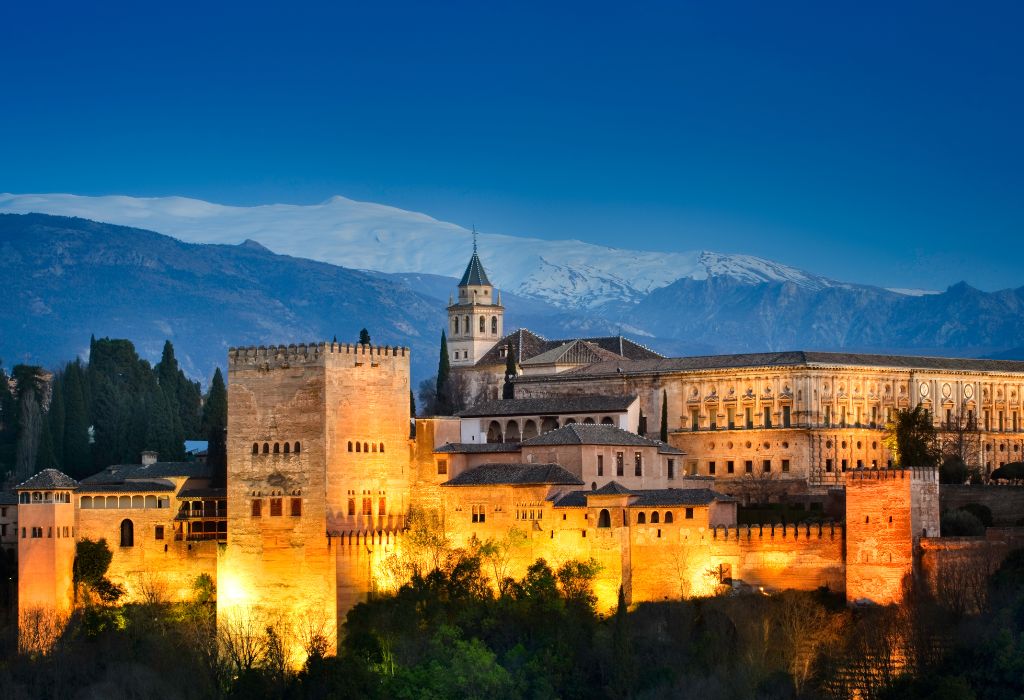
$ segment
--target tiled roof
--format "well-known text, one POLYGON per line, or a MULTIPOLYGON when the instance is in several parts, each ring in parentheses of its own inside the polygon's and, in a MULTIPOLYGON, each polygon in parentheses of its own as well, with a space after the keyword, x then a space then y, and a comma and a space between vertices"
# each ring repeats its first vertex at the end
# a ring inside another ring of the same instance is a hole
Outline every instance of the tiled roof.
POLYGON ((475 250, 459 283, 459 286, 476 285, 490 285, 490 283, 483 266, 475 250))
POLYGON ((557 494, 552 498, 554 507, 572 507, 583 508, 587 507, 587 494, 592 492, 584 491, 573 491, 566 493, 557 494))
POLYGON ((57 489, 74 489, 78 487, 80 483, 57 469, 48 468, 43 470, 15 487, 15 490, 34 490, 57 489))
POLYGON ((625 412, 636 399, 636 396, 610 396, 588 395, 581 396, 510 399, 500 399, 483 402, 458 413, 458 417, 478 417, 532 415, 545 415, 625 412))
POLYGON ((626 360, 660 359, 661 355, 622 336, 595 337, 589 338, 574 338, 549 340, 525 328, 515 331, 505 336, 477 361, 476 366, 504 365, 507 359, 500 353, 511 344, 519 362, 523 363, 551 350, 579 341, 626 360))
POLYGON ((433 451, 437 453, 470 454, 489 453, 516 453, 520 452, 520 443, 447 443, 433 451))
POLYGON ((842 366, 961 371, 1004 372, 1016 373, 1024 371, 1024 361, 957 358, 805 351, 787 351, 785 352, 735 354, 621 361, 611 360, 579 368, 557 375, 542 375, 516 378, 518 382, 561 380, 571 376, 589 377, 611 375, 655 374, 660 373, 755 367, 818 366, 842 366))
POLYGON ((481 465, 463 472, 454 478, 442 484, 442 486, 496 485, 523 485, 546 484, 582 485, 582 481, 559 465, 553 464, 494 463, 481 465))
POLYGON ((183 489, 177 494, 177 498, 181 499, 196 498, 226 498, 227 492, 226 488, 216 488, 208 487, 206 488, 191 488, 183 489))
POLYGON ((198 462, 157 462, 149 465, 113 465, 82 480, 82 484, 101 484, 120 483, 129 479, 155 479, 179 477, 196 478, 211 478, 212 470, 209 465, 198 462))
POLYGON ((619 359, 618 355, 586 340, 573 340, 548 350, 528 359, 519 361, 521 365, 525 367, 547 364, 591 364, 603 361, 619 359))
POLYGON ((79 494, 92 493, 132 493, 155 492, 173 492, 175 488, 172 483, 164 481, 139 481, 133 480, 128 482, 107 484, 97 483, 83 483, 78 490, 79 494))
POLYGON ((665 489, 643 490, 633 492, 637 499, 628 504, 633 507, 690 506, 704 506, 716 501, 736 501, 733 497, 708 489, 665 489))
POLYGON ((594 495, 628 495, 634 493, 631 490, 614 480, 591 492, 594 495))
POLYGON ((644 437, 621 429, 615 426, 573 423, 532 438, 522 441, 524 447, 547 445, 593 445, 657 447, 660 453, 681 455, 685 453, 677 448, 662 442, 644 437))

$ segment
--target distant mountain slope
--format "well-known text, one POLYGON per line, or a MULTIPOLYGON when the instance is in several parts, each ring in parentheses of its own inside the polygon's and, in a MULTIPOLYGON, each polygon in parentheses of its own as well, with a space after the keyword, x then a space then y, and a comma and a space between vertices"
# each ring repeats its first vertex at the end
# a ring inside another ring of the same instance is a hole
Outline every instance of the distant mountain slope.
MULTIPOLYGON (((87 197, 64 194, 15 195, 0 193, 0 212, 39 212, 78 217, 130 226, 141 226, 189 242, 235 244, 255 238, 275 252, 319 260, 351 268, 393 273, 422 273, 460 278, 471 248, 470 232, 456 225, 392 207, 335 197, 321 204, 304 206, 279 204, 249 207, 225 206, 182 197, 140 198, 121 196, 87 197)), ((480 234, 480 254, 491 279, 500 289, 567 309, 595 308, 639 301, 650 292, 682 278, 726 277, 747 283, 790 282, 807 289, 821 289, 837 284, 825 278, 758 257, 695 251, 673 253, 616 249, 573 240, 548 240, 493 234, 480 234)))
POLYGON ((91 335, 130 338, 146 358, 158 359, 164 338, 172 339, 183 367, 194 376, 209 377, 214 366, 224 366, 228 345, 306 342, 333 338, 355 343, 361 327, 368 327, 375 343, 412 346, 415 375, 428 376, 436 369, 438 336, 445 325, 444 308, 402 283, 333 265, 274 254, 254 242, 234 246, 189 244, 149 231, 62 217, 0 214, 0 276, 5 294, 0 310, 0 355, 8 366, 24 360, 49 366, 85 353, 91 335))

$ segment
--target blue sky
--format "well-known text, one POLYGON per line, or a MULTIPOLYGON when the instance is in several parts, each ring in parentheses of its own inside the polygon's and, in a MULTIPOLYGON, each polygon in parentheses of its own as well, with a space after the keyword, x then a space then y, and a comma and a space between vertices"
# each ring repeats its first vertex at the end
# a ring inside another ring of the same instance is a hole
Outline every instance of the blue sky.
POLYGON ((962 279, 987 290, 1024 285, 1024 89, 1024 4, 1008 3, 654 3, 166 3, 144 8, 141 3, 49 3, 9 3, 0 22, 0 191, 190 196, 223 203, 319 202, 334 194, 399 206, 483 230, 663 250, 706 249, 757 254, 839 279, 894 286, 941 288, 962 279))

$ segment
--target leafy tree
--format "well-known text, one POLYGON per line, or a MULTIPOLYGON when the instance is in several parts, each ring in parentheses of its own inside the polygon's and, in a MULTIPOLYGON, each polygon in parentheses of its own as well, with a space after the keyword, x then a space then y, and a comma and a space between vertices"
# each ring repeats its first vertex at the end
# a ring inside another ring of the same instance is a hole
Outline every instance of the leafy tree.
POLYGON ((952 456, 944 460, 941 465, 939 471, 939 479, 941 484, 963 484, 967 481, 969 474, 969 469, 962 459, 956 456, 952 456))
POLYGON ((76 543, 76 550, 73 566, 73 582, 87 592, 94 594, 102 601, 108 603, 116 602, 124 593, 124 589, 110 581, 106 576, 112 558, 112 554, 105 539, 94 541, 86 537, 76 543))
POLYGON ((943 513, 940 520, 941 535, 945 537, 966 536, 981 536, 985 534, 985 527, 981 520, 973 514, 965 510, 951 510, 943 513))
POLYGON ((502 393, 502 399, 514 399, 514 380, 517 375, 517 360, 514 348, 511 341, 509 341, 506 350, 506 363, 504 383, 502 393))
POLYGON ((370 335, 367 329, 364 328, 360 330, 359 337, 359 343, 368 346, 372 344, 370 335))
POLYGON ((667 391, 663 390, 661 410, 661 418, 659 439, 663 442, 668 443, 668 416, 667 391))
POLYGON ((893 417, 886 425, 884 441, 897 466, 905 467, 916 466, 934 466, 937 458, 935 443, 935 431, 930 412, 921 404, 910 410, 899 409, 895 411, 893 417))

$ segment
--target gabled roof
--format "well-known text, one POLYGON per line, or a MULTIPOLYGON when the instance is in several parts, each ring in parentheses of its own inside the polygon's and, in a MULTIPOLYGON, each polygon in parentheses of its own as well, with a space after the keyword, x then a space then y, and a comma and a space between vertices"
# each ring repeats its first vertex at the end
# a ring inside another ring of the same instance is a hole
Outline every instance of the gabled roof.
POLYGON ((614 480, 591 492, 592 495, 598 495, 602 496, 607 495, 629 495, 633 493, 631 490, 614 480))
POLYGON ((223 487, 208 487, 204 488, 189 488, 183 489, 177 495, 177 499, 202 498, 226 498, 227 493, 227 489, 223 487))
POLYGON ((723 502, 731 502, 737 500, 730 496, 706 488, 704 489, 660 489, 644 490, 633 492, 637 499, 628 504, 632 507, 691 506, 704 506, 716 501, 723 502))
POLYGON ((485 285, 490 286, 491 284, 475 249, 473 254, 459 283, 459 287, 473 285, 485 285))
POLYGON ((670 358, 638 358, 632 361, 610 360, 571 370, 555 376, 520 377, 516 381, 545 381, 575 376, 630 375, 740 368, 797 366, 816 367, 882 367, 886 368, 1019 373, 1024 371, 1024 361, 934 357, 879 354, 804 351, 784 351, 670 358))
POLYGON ((440 485, 447 486, 495 485, 531 485, 552 484, 582 486, 582 481, 559 465, 551 463, 546 464, 494 463, 481 465, 466 471, 440 485))
POLYGON ((469 454, 492 453, 516 453, 520 452, 520 447, 519 443, 448 443, 434 450, 435 453, 469 454))
POLYGON ((161 479, 178 477, 193 478, 212 478, 212 469, 209 465, 198 462, 157 462, 149 465, 112 465, 97 473, 83 479, 82 484, 107 484, 120 483, 126 480, 149 479, 161 479))
POLYGON ((614 413, 625 412, 637 398, 631 395, 617 396, 586 395, 577 396, 491 400, 476 405, 458 413, 458 417, 473 417, 574 414, 587 413, 614 413))
POLYGON ((601 347, 595 343, 584 340, 574 340, 562 344, 528 359, 519 361, 521 365, 526 367, 549 364, 591 364, 603 361, 618 359, 618 355, 601 347))
POLYGON ((661 355, 643 346, 620 335, 616 336, 549 340, 527 329, 523 328, 508 334, 498 342, 476 362, 476 366, 504 365, 506 360, 501 353, 511 344, 517 360, 521 364, 544 353, 577 341, 583 341, 590 347, 611 353, 613 356, 627 360, 664 359, 661 355))
POLYGON ((77 481, 57 469, 48 468, 41 471, 30 478, 14 487, 15 490, 36 490, 59 489, 75 489, 80 485, 77 481))
POLYGON ((656 447, 660 453, 683 455, 683 451, 660 441, 650 439, 610 425, 572 423, 563 427, 523 441, 521 444, 526 447, 549 445, 592 445, 656 447))

